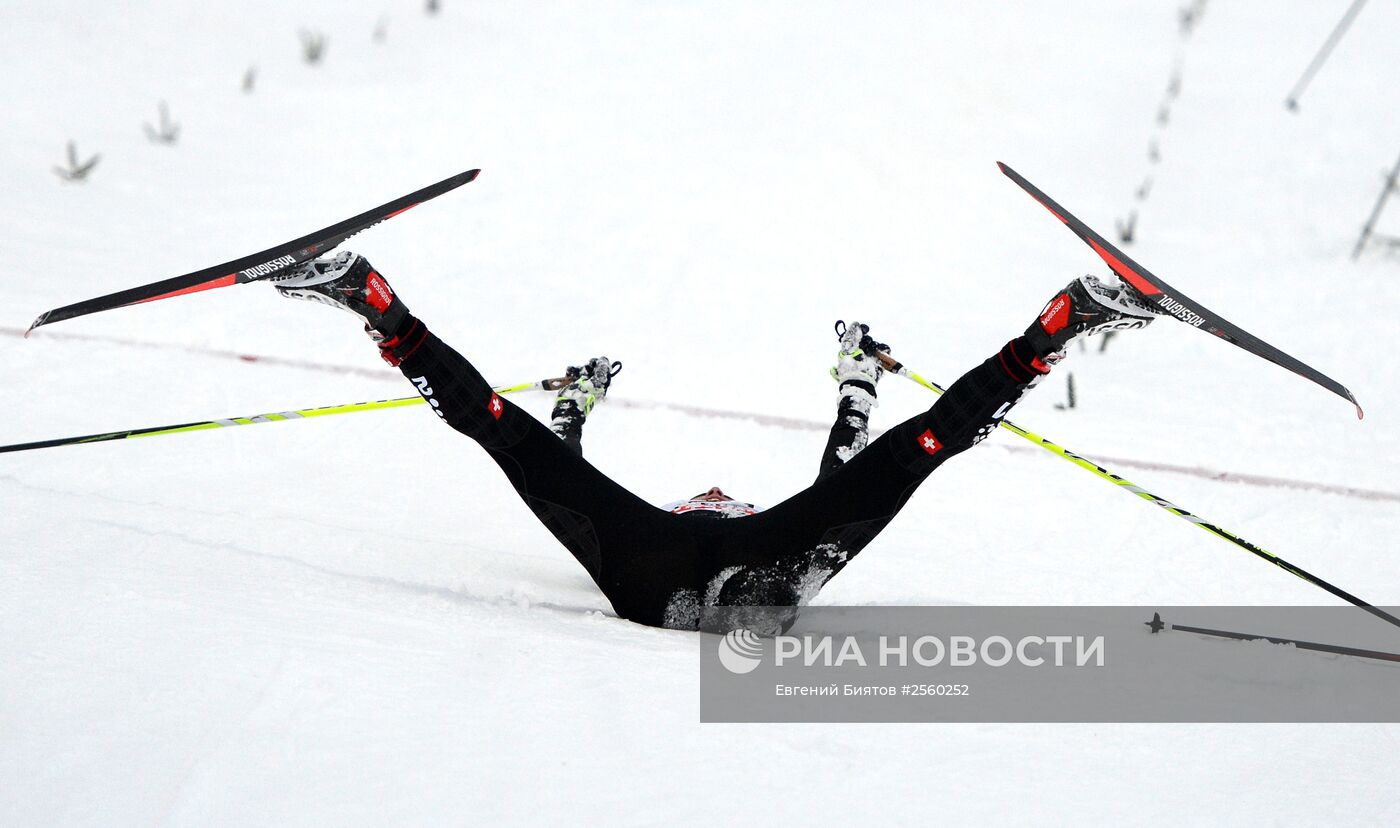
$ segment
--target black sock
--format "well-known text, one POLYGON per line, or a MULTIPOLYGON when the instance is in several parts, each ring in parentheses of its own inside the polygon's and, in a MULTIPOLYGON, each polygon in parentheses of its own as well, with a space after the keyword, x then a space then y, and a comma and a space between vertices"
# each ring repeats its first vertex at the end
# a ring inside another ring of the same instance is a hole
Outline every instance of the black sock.
MULTIPOLYGON (((393 332, 378 344, 383 359, 392 366, 397 366, 415 352, 422 344, 428 333, 426 326, 410 313, 406 313, 393 332)), ((388 332, 380 331, 381 335, 388 332)))
POLYGON ((1036 353, 1027 337, 1023 335, 1008 342, 998 354, 998 361, 1002 369, 1018 384, 1028 383, 1037 377, 1049 372, 1049 367, 1036 353))

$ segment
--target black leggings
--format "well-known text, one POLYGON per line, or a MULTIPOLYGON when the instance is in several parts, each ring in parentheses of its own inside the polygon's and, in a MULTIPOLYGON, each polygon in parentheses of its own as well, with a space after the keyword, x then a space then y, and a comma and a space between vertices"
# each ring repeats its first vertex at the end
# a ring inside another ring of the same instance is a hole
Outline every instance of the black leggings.
POLYGON ((536 516, 581 563, 621 617, 646 625, 685 629, 705 626, 702 616, 712 607, 795 607, 805 603, 885 527, 925 478, 945 460, 982 440, 1032 383, 1035 374, 1006 367, 1009 348, 1013 359, 1020 339, 963 376, 929 409, 891 429, 842 466, 780 504, 752 516, 722 520, 672 514, 646 502, 604 475, 539 421, 497 394, 466 359, 426 330, 398 366, 447 424, 477 441, 495 461, 536 516))

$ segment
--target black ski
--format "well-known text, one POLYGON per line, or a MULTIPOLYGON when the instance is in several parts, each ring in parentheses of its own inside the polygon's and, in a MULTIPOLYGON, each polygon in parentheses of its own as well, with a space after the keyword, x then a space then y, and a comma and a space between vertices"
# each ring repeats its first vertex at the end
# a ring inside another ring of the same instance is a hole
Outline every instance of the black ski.
POLYGON ((105 310, 263 279, 332 250, 351 236, 422 203, 474 180, 481 170, 473 169, 451 177, 316 232, 257 253, 198 271, 98 297, 48 311, 40 315, 26 332, 26 336, 40 326, 105 310))
POLYGON ((1203 329, 1226 341, 1291 371, 1350 401, 1356 408, 1358 419, 1364 417, 1364 413, 1351 392, 1335 380, 1231 323, 1173 288, 1127 256, 1005 164, 998 162, 1000 170, 1026 191, 1093 249, 1119 277, 1138 291, 1146 301, 1168 314, 1194 327, 1203 329))

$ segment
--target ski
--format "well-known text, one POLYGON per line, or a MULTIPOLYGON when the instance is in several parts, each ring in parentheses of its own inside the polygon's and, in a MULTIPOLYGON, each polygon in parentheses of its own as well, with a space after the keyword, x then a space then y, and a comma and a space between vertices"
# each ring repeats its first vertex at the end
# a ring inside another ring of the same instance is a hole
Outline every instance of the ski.
POLYGON ((1169 315, 1194 327, 1202 329, 1228 342, 1291 371, 1346 399, 1354 405, 1359 419, 1364 418, 1364 412, 1352 393, 1337 381, 1233 324, 1176 290, 1134 261, 1005 164, 998 162, 1000 170, 1028 193, 1095 251, 1119 277, 1138 291, 1145 301, 1169 315))
POLYGON ((26 331, 25 336, 44 325, 106 310, 264 279, 303 262, 317 257, 333 249, 350 237, 415 206, 473 181, 481 170, 473 169, 453 176, 308 235, 235 260, 183 275, 120 291, 51 310, 40 315, 26 331))

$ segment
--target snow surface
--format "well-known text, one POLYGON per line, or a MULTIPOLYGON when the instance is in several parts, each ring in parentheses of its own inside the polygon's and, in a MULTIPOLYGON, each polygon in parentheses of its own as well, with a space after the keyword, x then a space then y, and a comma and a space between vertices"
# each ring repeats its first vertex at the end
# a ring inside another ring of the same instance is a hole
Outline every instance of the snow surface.
MULTIPOLYGON (((669 402, 811 422, 834 415, 832 320, 861 318, 914 369, 945 384, 1021 330, 1051 292, 1098 260, 993 167, 1005 160, 1102 232, 1129 211, 1174 59, 1184 71, 1132 255, 1189 294, 1349 385, 1369 412, 1363 424, 1329 393, 1184 326, 1164 323, 1071 358, 1080 406, 1065 412, 1059 375, 1016 410, 1014 419, 1080 452, 1399 491, 1400 390, 1391 361, 1400 315, 1400 262, 1377 251, 1347 258, 1400 139, 1400 7, 1371 3, 1291 115, 1280 103, 1349 0, 1214 3, 1183 46, 1173 3, 602 3, 445 4, 434 18, 416 0, 103 4, 60 0, 0 8, 3 318, 4 443, 412 394, 345 317, 246 286, 62 322, 24 341, 14 334, 42 310, 244 255, 472 166, 479 181, 354 240, 432 327, 499 383, 535 379, 598 352, 625 361, 615 400, 669 402), (51 171, 68 140, 103 158, 87 183, 62 185, 51 171), (141 129, 163 98, 183 130, 175 147, 149 144, 141 129), (330 37, 323 65, 301 64, 296 33, 303 26, 330 37), (253 353, 344 370, 233 360, 209 351, 253 353)), ((718 822, 748 818, 802 822, 1383 823, 1395 805, 1396 726, 700 726, 694 636, 623 623, 474 445, 416 409, 6 455, 0 477, 0 824, 718 822)), ((821 604, 1331 604, 1317 589, 1047 455, 1008 451, 1005 433, 936 474, 883 536, 820 595, 821 604)), ((605 472, 658 504, 715 485, 769 505, 810 482, 825 435, 644 405, 604 404, 587 425, 586 453, 605 472)), ((1128 478, 1379 604, 1400 604, 1397 503, 1143 471, 1128 478)), ((887 377, 874 421, 886 426, 930 403, 926 391, 887 377)), ((1381 231, 1400 229, 1400 205, 1392 205, 1381 231)))

